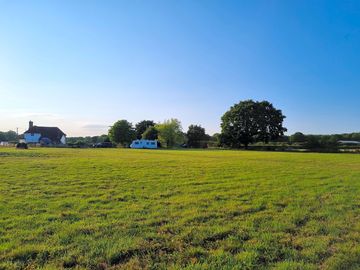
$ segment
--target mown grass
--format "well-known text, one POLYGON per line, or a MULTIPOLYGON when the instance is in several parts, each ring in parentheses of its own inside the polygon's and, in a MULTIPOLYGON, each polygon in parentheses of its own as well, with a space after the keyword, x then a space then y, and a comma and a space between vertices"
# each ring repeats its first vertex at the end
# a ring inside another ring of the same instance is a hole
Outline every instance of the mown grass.
POLYGON ((32 149, 28 150, 0 149, 0 269, 60 269, 65 268, 86 269, 360 269, 360 155, 336 154, 315 154, 230 151, 188 151, 101 149, 32 149))

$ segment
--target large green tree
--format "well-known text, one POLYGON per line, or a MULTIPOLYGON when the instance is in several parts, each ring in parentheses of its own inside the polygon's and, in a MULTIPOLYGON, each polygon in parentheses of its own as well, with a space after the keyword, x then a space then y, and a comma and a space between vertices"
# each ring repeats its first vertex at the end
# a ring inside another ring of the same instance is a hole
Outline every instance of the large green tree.
POLYGON ((206 135, 205 130, 204 128, 199 125, 190 125, 186 134, 187 140, 188 140, 187 143, 189 147, 194 148, 199 148, 204 146, 209 136, 206 135))
POLYGON ((129 145, 136 136, 136 135, 131 123, 126 120, 120 120, 116 122, 111 127, 109 131, 109 137, 111 141, 115 143, 120 144, 125 147, 129 145))
POLYGON ((143 134, 146 130, 148 128, 155 125, 154 121, 150 120, 143 120, 135 125, 135 127, 136 135, 137 139, 141 139, 143 134))
POLYGON ((221 130, 222 128, 221 137, 221 141, 223 145, 238 149, 243 144, 246 148, 250 143, 263 142, 267 143, 278 138, 283 135, 286 130, 283 126, 283 121, 285 117, 280 110, 277 110, 269 101, 263 101, 259 102, 251 100, 246 100, 232 106, 222 117, 221 130))
POLYGON ((178 144, 180 144, 184 141, 184 137, 182 131, 182 127, 180 121, 176 119, 169 119, 171 120, 167 120, 162 123, 156 125, 155 127, 158 131, 158 138, 162 145, 167 147, 169 148, 173 147, 178 144))
POLYGON ((142 139, 153 140, 157 140, 158 138, 158 130, 153 126, 149 126, 142 135, 142 139))

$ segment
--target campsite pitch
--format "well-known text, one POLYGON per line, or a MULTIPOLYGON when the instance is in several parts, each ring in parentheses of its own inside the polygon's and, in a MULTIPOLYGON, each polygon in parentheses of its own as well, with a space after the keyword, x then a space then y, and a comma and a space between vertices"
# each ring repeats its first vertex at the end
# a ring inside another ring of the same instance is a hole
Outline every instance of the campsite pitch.
POLYGON ((360 155, 343 154, 280 153, 236 151, 192 151, 109 149, 40 149, 19 150, 2 148, 0 154, 0 269, 61 269, 66 268, 83 269, 360 269, 360 155))

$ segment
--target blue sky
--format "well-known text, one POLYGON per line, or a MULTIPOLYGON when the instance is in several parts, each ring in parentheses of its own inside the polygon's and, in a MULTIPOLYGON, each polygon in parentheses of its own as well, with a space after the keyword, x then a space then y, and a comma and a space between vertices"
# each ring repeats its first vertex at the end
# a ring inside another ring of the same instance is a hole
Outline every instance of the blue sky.
POLYGON ((290 133, 301 131, 305 133, 334 133, 360 131, 360 1, 214 1, 210 0, 118 1, 30 1, 0 0, 0 130, 14 129, 18 126, 20 132, 25 130, 30 119, 38 125, 60 126, 68 136, 105 134, 108 126, 118 119, 126 119, 134 123, 144 119, 160 121, 170 118, 179 118, 185 131, 190 124, 201 124, 210 133, 219 132, 220 117, 233 104, 243 99, 269 100, 287 116, 285 124, 290 133))

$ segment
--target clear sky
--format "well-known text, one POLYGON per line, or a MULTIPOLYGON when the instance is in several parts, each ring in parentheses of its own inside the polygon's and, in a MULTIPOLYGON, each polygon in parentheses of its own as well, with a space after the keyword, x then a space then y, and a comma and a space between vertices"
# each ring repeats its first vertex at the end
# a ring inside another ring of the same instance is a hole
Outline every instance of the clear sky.
POLYGON ((285 124, 290 133, 301 131, 305 133, 334 133, 360 131, 360 1, 284 1, 176 0, 80 1, 32 1, 0 0, 0 131, 18 128, 21 133, 27 128, 29 119, 37 125, 58 126, 69 136, 82 135, 95 135, 107 132, 108 126, 118 119, 126 119, 134 123, 144 119, 159 121, 170 118, 178 118, 186 131, 189 124, 201 124, 211 134, 220 130, 220 118, 231 105, 243 99, 269 100, 287 116, 285 124))

